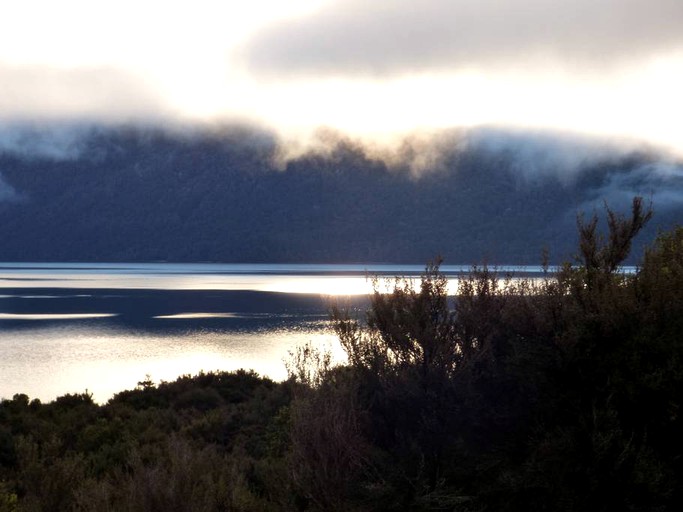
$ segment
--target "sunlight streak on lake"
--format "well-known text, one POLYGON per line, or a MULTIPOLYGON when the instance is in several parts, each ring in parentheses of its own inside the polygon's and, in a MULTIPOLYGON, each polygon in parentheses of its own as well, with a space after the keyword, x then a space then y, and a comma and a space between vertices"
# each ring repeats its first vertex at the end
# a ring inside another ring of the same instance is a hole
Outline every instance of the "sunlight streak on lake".
POLYGON ((67 393, 91 392, 97 402, 105 402, 117 392, 133 388, 149 374, 154 382, 171 381, 184 374, 195 374, 201 371, 230 371, 242 368, 250 369, 276 380, 283 380, 287 376, 284 362, 290 351, 309 342, 318 347, 329 347, 336 360, 343 360, 343 353, 332 331, 313 328, 287 329, 256 332, 199 332, 187 333, 182 336, 169 336, 127 331, 87 328, 60 328, 56 329, 33 329, 3 333, 2 346, 3 356, 0 362, 0 398, 10 398, 17 392, 46 401, 67 393))
POLYGON ((80 320, 87 319, 108 318, 115 317, 117 314, 103 313, 93 313, 71 314, 24 314, 0 313, 0 320, 29 320, 44 321, 51 320, 49 321, 58 320, 80 320))
MULTIPOLYGON (((0 263, 0 288, 11 288, 136 289, 204 290, 247 290, 288 293, 334 295, 361 295, 373 292, 372 275, 391 283, 394 276, 412 276, 419 284, 419 276, 425 269, 421 265, 353 265, 215 264, 92 264, 0 263)), ((449 278, 449 291, 454 294, 457 289, 457 279, 470 271, 471 267, 463 265, 443 265, 440 270, 449 278)), ((542 270, 536 266, 499 266, 500 275, 510 272, 520 275, 537 275, 542 270)))
MULTIPOLYGON (((397 276, 407 276, 412 286, 419 287, 422 265, 356 265, 210 264, 0 263, 0 398, 9 398, 17 392, 48 401, 61 394, 90 391, 98 402, 105 401, 117 392, 133 388, 149 374, 156 383, 201 371, 251 369, 279 381, 287 376, 283 360, 290 351, 309 342, 331 347, 337 360, 344 356, 328 322, 330 306, 338 300, 361 319, 373 289, 373 277, 380 292, 391 291, 397 276)), ((456 294, 459 280, 468 275, 470 266, 441 266, 448 279, 449 294, 456 294)), ((499 275, 510 271, 535 279, 540 273, 539 267, 502 267, 499 275)))

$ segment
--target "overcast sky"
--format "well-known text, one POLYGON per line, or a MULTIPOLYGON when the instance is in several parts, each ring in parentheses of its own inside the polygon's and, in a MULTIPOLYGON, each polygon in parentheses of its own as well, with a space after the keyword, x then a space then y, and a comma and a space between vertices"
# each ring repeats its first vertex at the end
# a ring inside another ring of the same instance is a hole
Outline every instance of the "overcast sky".
POLYGON ((683 149, 683 1, 679 0, 197 0, 0 0, 0 116, 3 120, 83 117, 101 119, 255 120, 283 130, 306 130, 322 125, 360 134, 402 132, 416 129, 485 125, 576 131, 591 134, 632 137, 683 149))

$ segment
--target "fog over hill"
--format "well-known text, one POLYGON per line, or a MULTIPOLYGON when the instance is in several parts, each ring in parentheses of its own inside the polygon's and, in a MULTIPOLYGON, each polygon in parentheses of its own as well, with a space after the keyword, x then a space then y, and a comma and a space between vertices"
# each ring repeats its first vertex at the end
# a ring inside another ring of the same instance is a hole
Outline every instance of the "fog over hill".
POLYGON ((0 128, 0 261, 19 261, 393 262, 422 263, 440 254, 450 263, 538 263, 543 246, 549 247, 553 262, 569 258, 575 248, 576 212, 601 209, 605 200, 615 209, 626 209, 635 193, 652 199, 656 217, 639 240, 643 244, 653 239, 658 227, 666 228, 683 218, 683 164, 670 156, 647 148, 558 134, 553 135, 486 129, 456 130, 406 138, 395 145, 380 147, 368 145, 328 132, 315 143, 296 150, 269 131, 241 126, 205 129, 53 124, 49 126, 14 125, 0 128))

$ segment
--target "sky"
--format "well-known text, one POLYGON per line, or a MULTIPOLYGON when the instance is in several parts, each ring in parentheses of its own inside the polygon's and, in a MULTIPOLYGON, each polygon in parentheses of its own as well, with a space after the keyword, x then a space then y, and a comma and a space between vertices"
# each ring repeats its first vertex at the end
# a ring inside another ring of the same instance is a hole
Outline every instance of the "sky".
POLYGON ((0 120, 91 119, 106 121, 216 122, 253 121, 284 132, 303 133, 322 126, 364 136, 458 127, 498 126, 541 131, 550 130, 646 141, 683 152, 683 4, 682 0, 321 0, 21 0, 0 0, 0 120))

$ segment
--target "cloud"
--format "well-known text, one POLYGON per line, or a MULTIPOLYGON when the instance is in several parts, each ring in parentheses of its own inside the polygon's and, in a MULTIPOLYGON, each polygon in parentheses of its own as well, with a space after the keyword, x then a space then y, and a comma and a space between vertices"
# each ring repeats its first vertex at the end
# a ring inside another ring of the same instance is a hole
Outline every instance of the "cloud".
POLYGON ((633 196, 638 195, 651 199, 657 211, 681 207, 683 203, 683 160, 670 152, 661 148, 631 141, 605 138, 588 137, 583 135, 548 131, 540 132, 482 128, 464 131, 462 146, 488 159, 497 161, 522 180, 520 184, 531 186, 549 177, 555 178, 569 188, 582 185, 576 182, 581 179, 595 182, 588 194, 592 198, 580 205, 579 210, 589 211, 602 208, 605 202, 612 207, 619 209, 629 209, 633 196))
POLYGON ((0 124, 0 157, 5 154, 26 159, 46 159, 62 161, 67 160, 75 160, 81 157, 86 142, 86 138, 96 128, 83 123, 62 121, 56 122, 24 122, 19 122, 0 124))
POLYGON ((243 51, 251 71, 275 76, 290 75, 396 75, 420 72, 544 65, 551 62, 569 70, 603 71, 605 65, 618 65, 683 47, 683 3, 679 0, 497 0, 350 0, 335 0, 311 16, 271 26, 254 36, 243 51))
POLYGON ((531 182, 540 177, 553 176, 565 183, 573 181, 579 172, 586 168, 600 163, 618 161, 638 152, 646 151, 647 147, 638 143, 602 137, 591 137, 579 134, 554 131, 534 131, 487 128, 480 128, 467 131, 465 138, 466 147, 505 162, 516 175, 531 182))
MULTIPOLYGON (((587 200, 580 205, 579 210, 601 209, 606 201, 614 209, 627 211, 635 194, 651 199, 656 209, 663 211, 680 208, 683 204, 683 160, 667 150, 632 140, 588 136, 580 134, 560 131, 536 131, 480 127, 469 129, 452 129, 429 133, 419 132, 378 145, 366 139, 352 139, 332 131, 325 131, 289 158, 295 159, 309 152, 331 159, 339 148, 349 148, 371 160, 381 160, 391 169, 409 171, 411 177, 418 180, 429 175, 460 172, 461 165, 473 165, 487 172, 506 172, 513 176, 517 187, 531 189, 542 186, 550 180, 557 180, 569 194, 586 194, 587 200)), ((567 211, 568 218, 573 222, 576 210, 567 211)))
POLYGON ((635 195, 640 195, 651 199, 656 210, 664 211, 674 208, 680 208, 683 204, 683 163, 662 159, 656 159, 650 162, 644 162, 631 168, 612 173, 608 176, 603 185, 593 191, 594 200, 592 202, 593 207, 598 206, 603 202, 616 205, 628 205, 631 198, 635 195))
POLYGON ((108 119, 118 121, 134 117, 162 116, 166 108, 143 78, 129 72, 111 67, 97 67, 63 68, 55 67, 4 65, 0 62, 0 111, 4 119, 23 119, 73 117, 95 117, 100 120, 108 119))

